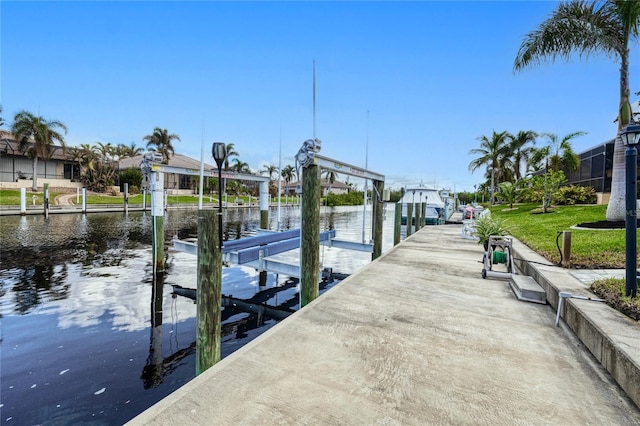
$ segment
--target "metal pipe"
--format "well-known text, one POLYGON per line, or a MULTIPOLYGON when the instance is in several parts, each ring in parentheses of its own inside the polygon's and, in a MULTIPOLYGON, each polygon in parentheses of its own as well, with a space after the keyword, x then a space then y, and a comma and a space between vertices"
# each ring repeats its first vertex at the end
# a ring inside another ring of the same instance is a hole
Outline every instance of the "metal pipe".
POLYGON ((637 287, 637 209, 637 151, 636 147, 632 145, 627 147, 625 152, 626 166, 626 213, 625 217, 626 239, 626 260, 625 264, 626 278, 626 284, 625 293, 627 297, 636 297, 637 287))

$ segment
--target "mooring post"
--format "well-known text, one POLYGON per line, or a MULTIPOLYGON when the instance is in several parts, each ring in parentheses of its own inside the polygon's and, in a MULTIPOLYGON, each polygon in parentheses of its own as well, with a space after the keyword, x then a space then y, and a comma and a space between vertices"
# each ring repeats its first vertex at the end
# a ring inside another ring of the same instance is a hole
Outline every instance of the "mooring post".
POLYGON ((43 186, 43 190, 44 198, 43 202, 44 208, 44 212, 45 218, 48 218, 49 214, 49 200, 48 183, 44 183, 43 186))
POLYGON ((151 189, 151 204, 152 226, 152 260, 154 267, 154 273, 164 272, 164 209, 165 194, 164 185, 164 173, 159 171, 151 171, 150 185, 151 189))
POLYGON ((20 188, 20 209, 21 215, 26 215, 26 188, 20 188))
POLYGON ((302 236, 301 247, 301 307, 303 307, 318 297, 319 293, 318 273, 319 269, 319 242, 320 198, 320 168, 315 164, 311 164, 303 169, 303 177, 302 188, 303 186, 301 229, 302 236))
POLYGON ((198 242, 197 269, 197 325, 196 348, 196 375, 198 375, 219 361, 221 356, 220 342, 221 326, 222 250, 219 246, 218 225, 216 218, 217 211, 212 210, 198 210, 197 238, 198 242))
POLYGON ((426 202, 422 202, 421 204, 421 208, 422 226, 424 227, 426 224, 426 202))
POLYGON ((413 213, 413 203, 407 203, 406 227, 406 236, 409 237, 412 233, 413 213))
POLYGON ((571 262, 571 231, 562 231, 562 266, 569 269, 571 262))
POLYGON ((401 237, 401 232, 402 210, 402 206, 404 205, 400 202, 395 203, 395 211, 394 234, 394 246, 400 243, 401 237))
MULTIPOLYGON (((260 229, 269 229, 269 182, 264 181, 260 182, 259 189, 260 221, 260 229)), ((266 286, 267 280, 267 271, 260 271, 259 276, 259 286, 266 286)))
POLYGON ((86 188, 83 187, 82 190, 82 213, 86 213, 87 211, 87 197, 86 188))
POLYGON ((422 228, 421 215, 421 203, 416 203, 415 208, 415 232, 416 232, 422 228))
POLYGON ((143 212, 146 212, 146 193, 147 195, 146 189, 143 189, 142 193, 143 199, 142 198, 143 208, 143 212))
POLYGON ((384 181, 373 180, 373 186, 374 192, 373 196, 372 217, 372 223, 373 244, 372 261, 379 257, 382 253, 383 214, 383 203, 382 196, 384 189, 384 181))
POLYGON ((124 183, 124 208, 125 216, 128 212, 128 183, 124 183))

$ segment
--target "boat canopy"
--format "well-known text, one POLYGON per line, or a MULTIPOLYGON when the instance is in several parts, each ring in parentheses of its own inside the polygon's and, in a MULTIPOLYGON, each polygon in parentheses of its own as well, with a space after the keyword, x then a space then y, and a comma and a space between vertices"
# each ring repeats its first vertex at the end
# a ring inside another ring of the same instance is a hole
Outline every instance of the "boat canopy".
POLYGON ((404 195, 400 201, 402 203, 419 203, 426 202, 427 206, 442 208, 445 208, 445 203, 441 197, 438 189, 426 188, 407 188, 404 195))

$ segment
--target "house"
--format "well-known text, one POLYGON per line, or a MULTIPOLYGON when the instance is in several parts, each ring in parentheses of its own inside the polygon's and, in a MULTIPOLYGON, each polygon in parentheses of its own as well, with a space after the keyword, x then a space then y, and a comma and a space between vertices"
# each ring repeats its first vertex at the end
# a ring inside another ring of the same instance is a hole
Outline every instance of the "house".
POLYGON ((612 139, 578 154, 580 161, 577 171, 571 171, 566 173, 568 184, 593 187, 597 196, 598 204, 607 204, 610 197, 612 177, 613 161, 613 155, 615 140, 612 139))
MULTIPOLYGON (((169 158, 168 166, 178 169, 184 169, 192 172, 196 172, 198 176, 188 174, 174 173, 165 173, 164 183, 164 187, 168 194, 173 195, 188 195, 193 193, 198 190, 197 182, 199 177, 200 161, 181 154, 174 154, 169 158)), ((124 158, 119 161, 119 170, 121 171, 130 167, 139 168, 143 155, 132 157, 124 158)), ((204 163, 204 169, 207 174, 214 172, 213 176, 217 176, 217 167, 204 163)))
MULTIPOLYGON (((7 189, 28 188, 32 186, 33 160, 27 156, 27 152, 19 149, 19 143, 9 131, 0 130, 0 188, 7 189)), ((36 174, 38 187, 42 187, 45 182, 52 187, 59 187, 78 188, 82 186, 78 179, 80 172, 79 164, 74 159, 72 155, 59 146, 53 145, 48 158, 38 158, 36 174)))
MULTIPOLYGON (((338 195, 341 194, 345 194, 350 191, 350 187, 345 182, 335 181, 330 184, 328 179, 321 179, 321 196, 324 197, 330 193, 338 195)), ((283 194, 293 195, 297 195, 296 189, 302 184, 298 182, 294 182, 283 186, 283 194)))

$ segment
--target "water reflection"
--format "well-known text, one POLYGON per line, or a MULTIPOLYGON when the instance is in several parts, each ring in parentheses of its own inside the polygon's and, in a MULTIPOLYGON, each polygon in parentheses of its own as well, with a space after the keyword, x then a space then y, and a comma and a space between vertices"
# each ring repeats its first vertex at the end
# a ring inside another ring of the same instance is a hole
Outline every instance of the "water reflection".
MULTIPOLYGON (((13 424, 123 423, 194 377, 195 373, 195 326, 196 306, 190 298, 172 295, 176 288, 196 288, 196 257, 169 249, 166 274, 154 277, 151 268, 151 249, 150 215, 134 211, 127 215, 120 213, 78 215, 3 217, 0 221, 0 314, 2 318, 0 404, 4 419, 11 417, 13 424), (38 400, 37 410, 31 403, 38 400)), ((266 286, 260 286, 259 273, 250 267, 235 266, 223 269, 224 303, 221 346, 223 358, 246 344, 298 307, 299 281, 268 274, 266 286)), ((321 230, 336 228, 339 238, 361 241, 362 223, 361 208, 321 208, 321 230)), ((370 253, 347 252, 329 247, 322 249, 321 262, 338 272, 351 273, 370 261, 370 253)), ((168 246, 174 235, 184 238, 197 235, 197 215, 195 210, 167 211, 165 222, 165 241, 168 246)), ((260 219, 258 209, 228 209, 227 230, 230 240, 255 233, 260 219)), ((295 228, 299 222, 299 207, 283 208, 282 223, 284 228, 295 228)), ((299 251, 283 254, 293 263, 298 261, 299 251)), ((276 211, 271 211, 270 228, 276 228, 276 211)), ((385 239, 394 235, 385 228, 385 239)))

